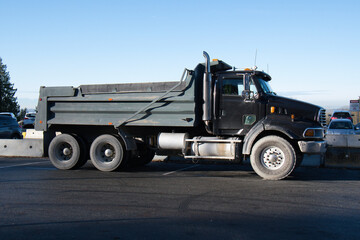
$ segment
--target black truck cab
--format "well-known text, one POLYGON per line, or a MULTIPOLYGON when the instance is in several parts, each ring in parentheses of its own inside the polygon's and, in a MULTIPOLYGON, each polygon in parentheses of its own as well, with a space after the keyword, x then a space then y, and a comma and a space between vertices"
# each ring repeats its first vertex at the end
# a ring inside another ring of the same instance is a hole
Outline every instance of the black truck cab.
MULTIPOLYGON (((325 110, 318 106, 300 101, 279 96, 273 92, 269 83, 271 77, 266 73, 249 69, 242 71, 224 71, 213 74, 213 131, 215 135, 236 136, 246 136, 249 132, 253 131, 255 126, 260 125, 265 129, 272 129, 280 132, 292 139, 303 139, 306 128, 313 128, 321 130, 325 123, 325 110)), ((318 135, 310 136, 314 138, 323 138, 323 133, 318 135)))
POLYGON ((232 135, 243 136, 247 134, 253 125, 266 116, 266 94, 269 94, 262 89, 266 87, 267 91, 270 87, 267 82, 267 81, 271 79, 269 75, 261 72, 245 71, 234 71, 216 74, 214 100, 215 104, 214 117, 214 132, 220 135, 232 135))

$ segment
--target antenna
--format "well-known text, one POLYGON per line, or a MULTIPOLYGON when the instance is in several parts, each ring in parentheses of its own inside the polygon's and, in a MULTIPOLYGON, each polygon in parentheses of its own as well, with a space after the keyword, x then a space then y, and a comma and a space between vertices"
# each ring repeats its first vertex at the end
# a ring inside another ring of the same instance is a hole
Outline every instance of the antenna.
POLYGON ((256 64, 257 60, 257 48, 255 52, 254 66, 254 70, 258 69, 257 68, 256 64))
POLYGON ((257 48, 255 52, 254 66, 256 66, 257 56, 257 48))

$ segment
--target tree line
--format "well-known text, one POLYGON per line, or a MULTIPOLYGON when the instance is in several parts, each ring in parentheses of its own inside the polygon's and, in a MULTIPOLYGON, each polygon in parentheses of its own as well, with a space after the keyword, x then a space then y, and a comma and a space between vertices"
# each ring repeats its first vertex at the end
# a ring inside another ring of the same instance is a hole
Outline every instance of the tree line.
POLYGON ((10 74, 7 70, 7 66, 3 63, 1 56, 0 58, 0 112, 9 112, 14 113, 15 116, 17 116, 18 120, 23 119, 26 113, 27 109, 21 109, 20 111, 20 107, 15 96, 17 90, 18 89, 14 88, 14 84, 10 82, 10 74))

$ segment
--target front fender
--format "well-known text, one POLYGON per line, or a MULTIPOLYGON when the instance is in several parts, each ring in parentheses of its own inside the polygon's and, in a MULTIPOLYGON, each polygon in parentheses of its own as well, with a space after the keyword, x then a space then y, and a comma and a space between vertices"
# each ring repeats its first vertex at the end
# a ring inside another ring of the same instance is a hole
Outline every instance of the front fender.
POLYGON ((246 135, 244 139, 243 147, 242 152, 244 154, 250 154, 251 150, 251 148, 255 140, 265 129, 263 124, 264 120, 264 119, 255 124, 246 135))
POLYGON ((242 153, 247 155, 251 153, 251 149, 257 138, 261 135, 267 136, 265 135, 271 135, 265 133, 270 131, 272 135, 277 135, 274 131, 279 133, 278 135, 284 135, 291 139, 303 139, 302 135, 304 131, 308 126, 308 124, 293 122, 289 118, 288 116, 279 116, 270 118, 266 117, 253 126, 246 136, 245 135, 243 146, 242 153))

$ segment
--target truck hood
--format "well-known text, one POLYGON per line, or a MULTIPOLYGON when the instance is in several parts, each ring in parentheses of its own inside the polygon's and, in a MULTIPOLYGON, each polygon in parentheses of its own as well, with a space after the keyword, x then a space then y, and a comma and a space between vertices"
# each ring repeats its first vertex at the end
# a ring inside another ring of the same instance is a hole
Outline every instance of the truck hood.
POLYGON ((314 121, 318 122, 319 112, 322 108, 319 106, 305 102, 280 96, 272 95, 268 95, 268 102, 269 110, 271 106, 275 107, 275 112, 281 114, 289 115, 294 114, 296 120, 313 121, 314 121))

